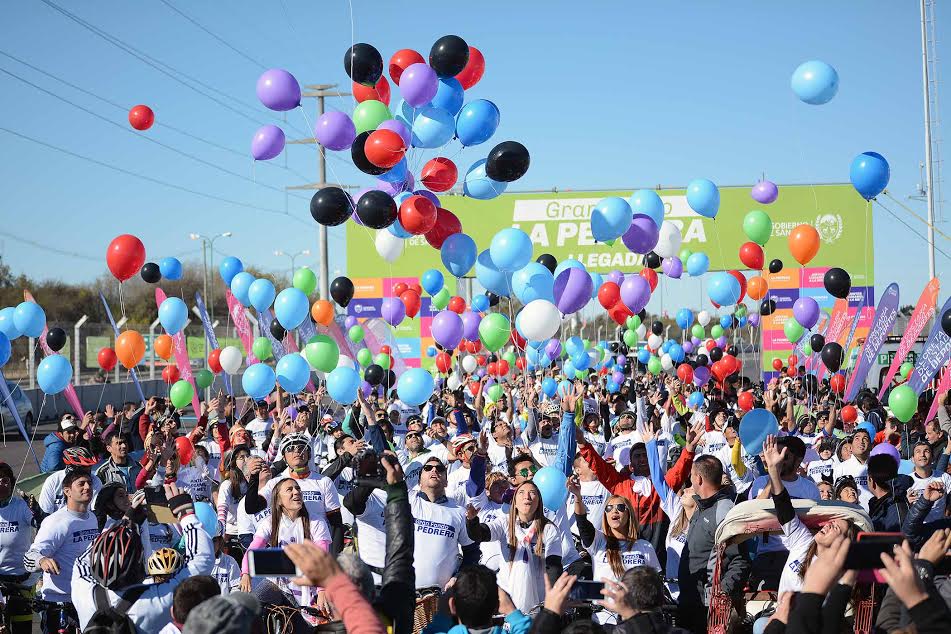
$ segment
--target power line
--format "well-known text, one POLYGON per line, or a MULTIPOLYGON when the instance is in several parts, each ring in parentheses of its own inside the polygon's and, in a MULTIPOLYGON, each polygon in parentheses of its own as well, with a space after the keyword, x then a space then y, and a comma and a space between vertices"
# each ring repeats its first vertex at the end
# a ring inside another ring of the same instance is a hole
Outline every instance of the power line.
POLYGON ((232 45, 227 41, 210 30, 193 18, 186 14, 166 0, 159 0, 165 5, 173 11, 216 40, 231 50, 260 68, 266 70, 267 66, 232 45))
MULTIPOLYGON (((22 243, 41 250, 54 253, 65 256, 90 261, 101 262, 104 258, 60 249, 49 245, 16 235, 4 230, 0 230, 0 234, 16 242, 22 243)), ((5 213, 5 217, 8 217, 5 213)))
MULTIPOLYGON (((897 220, 916 236, 927 242, 927 238, 921 234, 912 227, 899 216, 886 207, 879 198, 875 198, 874 201, 891 216, 897 220)), ((934 249, 943 255, 951 261, 951 256, 947 253, 935 246, 934 249)))

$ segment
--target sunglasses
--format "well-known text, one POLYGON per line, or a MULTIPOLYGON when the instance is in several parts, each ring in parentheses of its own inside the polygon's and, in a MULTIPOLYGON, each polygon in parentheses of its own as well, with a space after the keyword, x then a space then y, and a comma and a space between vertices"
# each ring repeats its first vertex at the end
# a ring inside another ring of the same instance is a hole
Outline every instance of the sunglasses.
POLYGON ((462 449, 463 453, 473 453, 476 449, 474 445, 469 445, 465 447, 462 449))
POLYGON ((627 505, 622 503, 616 504, 607 504, 604 508, 605 512, 611 512, 616 510, 622 513, 627 513, 629 510, 627 505))
POLYGON ((539 468, 533 465, 532 467, 520 469, 516 471, 516 475, 523 477, 528 477, 538 472, 539 468))
POLYGON ((412 433, 408 433, 405 435, 405 439, 418 438, 416 439, 422 438, 420 434, 416 432, 410 432, 412 433))
POLYGON ((446 473, 446 467, 440 464, 427 464, 421 469, 425 472, 430 472, 434 470, 440 473, 446 473))

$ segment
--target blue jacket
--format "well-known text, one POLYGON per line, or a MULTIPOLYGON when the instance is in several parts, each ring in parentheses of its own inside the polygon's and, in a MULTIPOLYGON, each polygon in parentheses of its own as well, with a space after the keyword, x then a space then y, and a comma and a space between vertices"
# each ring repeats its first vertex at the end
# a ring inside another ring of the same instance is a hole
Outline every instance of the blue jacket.
POLYGON ((69 446, 58 433, 50 433, 44 440, 45 452, 40 467, 42 472, 47 473, 63 469, 65 466, 62 459, 62 454, 69 446))
POLYGON ((532 619, 516 609, 504 618, 507 627, 493 626, 492 628, 470 631, 465 625, 459 624, 454 625, 452 617, 442 612, 437 613, 432 622, 423 630, 423 634, 471 634, 504 634, 528 634, 532 625, 532 619))

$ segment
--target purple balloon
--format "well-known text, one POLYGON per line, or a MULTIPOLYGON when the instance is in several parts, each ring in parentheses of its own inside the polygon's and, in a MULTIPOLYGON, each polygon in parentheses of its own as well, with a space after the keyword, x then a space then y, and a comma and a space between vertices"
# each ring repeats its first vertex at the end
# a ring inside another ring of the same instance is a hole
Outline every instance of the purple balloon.
POLYGON ((397 119, 390 119, 381 123, 377 128, 377 130, 385 129, 393 131, 399 134, 407 147, 411 147, 412 136, 410 128, 403 122, 397 119))
POLYGON ((459 344, 463 337, 464 325, 462 318, 454 312, 447 309, 439 312, 433 319, 431 323, 431 333, 435 341, 445 348, 450 349, 456 348, 459 344))
POLYGON ((278 156, 283 151, 285 144, 285 135, 282 129, 275 125, 268 124, 261 127, 257 130, 252 140, 251 149, 252 157, 256 160, 269 160, 278 156))
POLYGON ((753 313, 748 316, 749 324, 757 328, 760 324, 760 313, 753 313))
POLYGON ((645 254, 651 251, 657 244, 659 237, 659 228, 653 219, 646 215, 638 214, 633 216, 632 223, 622 237, 622 241, 629 250, 635 253, 641 254, 645 254))
POLYGON ((619 371, 612 372, 611 379, 619 385, 623 384, 625 378, 623 373, 619 371))
POLYGON ((428 190, 423 189, 413 191, 413 195, 419 195, 423 196, 431 201, 437 208, 441 207, 441 203, 439 199, 435 194, 428 190))
POLYGON ((721 335, 720 337, 716 339, 716 342, 718 346, 722 348, 726 347, 728 341, 726 336, 725 335, 721 335))
POLYGON ((622 366, 622 367, 626 365, 628 361, 627 357, 624 355, 618 355, 615 360, 617 364, 617 365, 622 366))
POLYGON ((480 379, 486 375, 486 369, 481 367, 476 370, 476 376, 480 379))
POLYGON ((751 191, 751 197, 758 202, 762 204, 769 204, 775 201, 778 196, 778 188, 776 184, 768 180, 762 180, 755 184, 751 191))
POLYGON ((623 273, 619 270, 613 270, 606 276, 605 281, 613 282, 619 286, 623 283, 625 277, 623 273))
POLYGON ((474 312, 468 310, 461 313, 461 318, 463 326, 463 338, 471 341, 475 341, 479 340, 479 326, 482 319, 480 315, 474 312))
POLYGON ((386 322, 395 327, 405 318, 406 312, 405 305, 399 298, 383 298, 381 309, 381 314, 386 322))
POLYGON ((893 458, 896 462, 896 464, 901 465, 901 459, 898 449, 889 442, 884 442, 876 445, 871 451, 870 455, 872 456, 885 454, 893 458))
POLYGON ((345 320, 345 326, 348 330, 359 323, 357 318, 354 316, 348 316, 345 320))
POLYGON ((393 197, 405 191, 411 191, 411 189, 403 182, 394 183, 379 179, 375 181, 374 189, 382 191, 393 197))
POLYGON ((688 354, 692 353, 694 348, 694 344, 690 341, 685 341, 682 345, 682 347, 685 353, 688 354))
POLYGON ((326 149, 337 151, 349 149, 356 137, 355 124, 346 113, 338 111, 329 111, 319 117, 316 123, 314 132, 316 140, 326 149))
POLYGON ((282 69, 271 69, 264 72, 257 81, 256 90, 259 100, 270 109, 278 111, 286 111, 294 109, 300 105, 301 97, 301 92, 299 84, 292 74, 282 69))
POLYGON ((581 309, 590 301, 593 289, 593 280, 586 270, 573 267, 569 267, 560 272, 555 280, 553 288, 553 295, 555 299, 555 303, 560 312, 565 315, 574 313, 581 309))
POLYGON ((694 369, 694 384, 698 386, 702 386, 706 384, 709 380, 710 376, 710 371, 709 367, 705 366, 699 366, 694 369))
POLYGON ((405 102, 414 107, 419 108, 429 103, 436 94, 439 84, 436 72, 427 64, 421 62, 410 65, 405 69, 400 77, 399 85, 401 94, 405 102))
POLYGON ((793 315, 797 322, 805 329, 811 329, 818 322, 819 316, 819 306, 816 300, 810 297, 801 297, 793 303, 793 315))
POLYGON ((683 265, 679 257, 674 256, 666 258, 662 261, 662 269, 665 275, 674 279, 680 279, 683 272, 683 265))
POLYGON ((364 397, 368 397, 373 391, 373 386, 364 379, 361 383, 361 391, 364 397))
POLYGON ((692 342, 694 346, 699 346, 701 342, 701 339, 697 337, 691 337, 691 342, 692 342))
POLYGON ((545 348, 545 352, 550 359, 558 358, 561 352, 562 347, 561 342, 557 339, 551 339, 546 343, 545 348))
MULTIPOLYGON (((650 299, 651 293, 650 285, 647 280, 639 275, 631 275, 626 278, 620 288, 621 299, 624 304, 635 314, 639 313, 646 306, 650 299)), ((652 220, 648 219, 652 225, 656 228, 652 220)))

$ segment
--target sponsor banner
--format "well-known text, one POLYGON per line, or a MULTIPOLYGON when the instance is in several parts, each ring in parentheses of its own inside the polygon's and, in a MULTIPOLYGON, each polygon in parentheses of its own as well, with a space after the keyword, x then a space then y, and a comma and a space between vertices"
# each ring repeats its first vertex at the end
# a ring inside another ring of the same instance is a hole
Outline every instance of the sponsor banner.
POLYGON ((885 289, 876 309, 863 346, 860 352, 845 395, 845 401, 852 401, 860 388, 864 383, 868 373, 876 359, 878 352, 892 328, 896 318, 899 305, 899 286, 893 282, 885 289))
POLYGON ((377 297, 383 296, 382 278, 362 278, 359 277, 350 279, 354 285, 354 298, 377 297))
POLYGON ((926 421, 930 421, 936 416, 939 405, 938 397, 951 389, 951 361, 949 361, 943 369, 941 378, 936 390, 935 398, 933 400, 927 416, 926 421))
POLYGON ((241 341, 246 360, 244 364, 248 367, 253 364, 259 362, 252 352, 253 336, 252 331, 245 308, 233 295, 230 290, 225 289, 225 295, 231 320, 234 325, 241 341))
MULTIPOLYGON (((209 349, 218 349, 220 346, 208 315, 206 309, 204 302, 199 292, 196 291, 195 298, 200 317, 205 333, 209 349)), ((233 396, 233 392, 230 375, 226 372, 222 371, 222 380, 226 391, 229 396, 233 396)), ((192 358, 192 347, 191 338, 186 338, 186 343, 188 350, 189 358, 192 358)))
POLYGON ((768 273, 764 276, 770 290, 787 289, 799 289, 799 270, 787 268, 775 274, 768 273))
POLYGON ((382 297, 376 298, 355 298, 348 304, 347 311, 348 315, 363 319, 377 318, 382 316, 382 297))
POLYGON ((824 290, 824 276, 830 267, 825 267, 821 268, 816 268, 804 269, 804 272, 802 276, 802 289, 812 289, 816 288, 824 290))
MULTIPOLYGON (((946 363, 951 355, 951 338, 943 330, 940 319, 936 319, 920 355, 908 380, 908 385, 914 390, 916 394, 920 394, 942 366, 946 363)), ((938 314, 943 315, 951 308, 951 298, 949 298, 938 314)))
POLYGON ((935 277, 926 286, 922 292, 906 328, 905 333, 885 377, 883 378, 878 396, 880 400, 884 397, 885 392, 904 359, 915 343, 918 336, 935 313, 938 294, 940 290, 940 281, 935 277))

